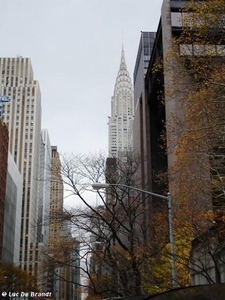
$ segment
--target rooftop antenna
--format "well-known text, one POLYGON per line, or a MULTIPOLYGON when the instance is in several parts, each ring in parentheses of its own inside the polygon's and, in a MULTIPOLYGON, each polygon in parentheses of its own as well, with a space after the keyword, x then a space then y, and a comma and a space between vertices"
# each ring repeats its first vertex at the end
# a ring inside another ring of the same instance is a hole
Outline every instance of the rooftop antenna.
POLYGON ((124 51, 124 40, 123 27, 122 30, 122 48, 124 51))

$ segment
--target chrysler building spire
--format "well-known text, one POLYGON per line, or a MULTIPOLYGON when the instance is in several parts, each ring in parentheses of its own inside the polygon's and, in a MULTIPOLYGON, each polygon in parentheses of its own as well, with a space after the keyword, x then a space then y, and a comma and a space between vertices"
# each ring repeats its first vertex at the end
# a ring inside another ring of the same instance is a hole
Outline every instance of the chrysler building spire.
POLYGON ((125 70, 126 72, 127 70, 126 61, 125 60, 124 47, 122 47, 121 60, 120 64, 120 68, 119 71, 125 70))
POLYGON ((125 58, 124 48, 122 47, 121 57, 119 70, 118 72, 114 89, 114 94, 111 100, 111 115, 109 118, 109 156, 114 157, 118 157, 119 152, 127 152, 131 147, 131 143, 132 139, 131 137, 132 133, 133 113, 133 89, 131 79, 127 67, 126 63, 125 58))

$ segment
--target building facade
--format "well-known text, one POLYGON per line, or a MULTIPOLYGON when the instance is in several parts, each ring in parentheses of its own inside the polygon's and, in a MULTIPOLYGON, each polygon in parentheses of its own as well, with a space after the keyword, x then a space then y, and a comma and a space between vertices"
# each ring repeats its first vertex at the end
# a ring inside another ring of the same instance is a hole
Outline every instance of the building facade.
POLYGON ((7 162, 8 154, 8 130, 6 126, 2 121, 0 117, 0 164, 1 168, 0 173, 0 260, 2 260, 3 239, 4 219, 5 204, 6 188, 7 170, 8 160, 7 162))
POLYGON ((0 58, 0 87, 2 95, 6 95, 10 97, 10 102, 3 104, 2 118, 8 127, 9 133, 9 150, 11 153, 20 173, 22 174, 23 180, 22 214, 21 221, 20 263, 21 268, 35 275, 37 271, 37 253, 36 249, 37 233, 37 223, 38 183, 39 160, 41 125, 41 95, 38 81, 34 80, 31 62, 29 58, 18 57, 16 58, 0 58))
POLYGON ((51 178, 50 201, 50 213, 49 236, 49 251, 54 250, 54 248, 58 246, 57 243, 61 238, 61 226, 60 222, 56 222, 57 218, 61 215, 63 214, 63 183, 61 173, 61 166, 60 157, 56 146, 52 146, 51 148, 52 152, 51 157, 51 178))
MULTIPOLYGON (((51 146, 51 175, 50 198, 50 203, 49 226, 49 246, 48 250, 50 255, 54 256, 56 250, 59 246, 61 238, 61 224, 60 217, 63 213, 63 183, 61 173, 61 166, 60 157, 56 146, 51 146)), ((55 266, 48 270, 48 280, 47 287, 49 292, 53 292, 56 300, 59 299, 60 293, 60 279, 59 281, 60 273, 60 267, 55 266)))
MULTIPOLYGON (((189 45, 181 44, 171 49, 174 38, 179 37, 182 31, 182 9, 187 1, 164 0, 161 11, 161 15, 150 59, 149 66, 142 84, 143 88, 136 106, 134 121, 134 149, 142 156, 142 165, 140 169, 141 179, 141 187, 145 190, 151 191, 162 195, 167 191, 171 192, 173 204, 173 211, 180 223, 184 222, 184 207, 192 207, 192 211, 186 211, 185 218, 192 217, 199 210, 203 211, 213 209, 214 202, 210 178, 212 167, 209 154, 206 150, 210 149, 212 155, 215 150, 211 145, 210 139, 198 138, 199 147, 201 151, 192 150, 192 143, 188 145, 189 152, 183 152, 183 157, 179 156, 178 146, 183 134, 187 132, 188 124, 187 117, 192 118, 186 113, 188 109, 187 97, 189 90, 195 91, 194 86, 195 82, 190 71, 185 72, 188 68, 189 57, 193 56, 197 59, 205 54, 196 54, 192 41, 189 40, 191 52, 188 48, 189 45), (155 61, 160 61, 162 66, 161 71, 154 72, 155 61), (201 147, 201 140, 207 141, 208 145, 204 144, 205 148, 201 147), (201 155, 202 162, 196 161, 197 154, 201 155), (185 166, 181 161, 188 162, 185 166), (189 159, 185 160, 188 155, 189 159), (182 168, 178 169, 181 164, 182 168)), ((206 254, 205 247, 200 244, 196 244, 194 259, 198 262, 193 269, 192 278, 193 284, 204 284, 208 282, 204 277, 207 273, 215 280, 216 274, 213 259, 206 254), (205 274, 200 273, 200 267, 204 267, 206 271, 205 274), (203 258, 208 261, 203 262, 203 258)), ((151 197, 148 201, 149 209, 147 217, 152 221, 157 212, 162 211, 163 205, 158 198, 151 197)), ((224 281, 224 270, 221 274, 224 263, 224 253, 218 251, 223 262, 217 267, 224 281)), ((217 157, 224 157, 224 148, 221 141, 217 157)), ((195 47, 199 49, 207 46, 199 44, 195 47)), ((223 181, 223 169, 220 174, 220 180, 223 181)), ((219 58, 222 64, 222 53, 219 58)), ((193 96, 192 104, 196 100, 193 96)), ((168 214, 167 207, 164 214, 168 214)), ((221 192, 222 199, 225 193, 221 192)), ((198 124, 193 128, 198 129, 198 124)), ((220 169, 224 168, 223 162, 220 169)), ((183 143, 187 142, 184 137, 183 143)), ((222 49, 225 45, 220 45, 222 49)))
POLYGON ((40 151, 39 176, 39 198, 38 205, 37 238, 37 242, 42 244, 46 247, 48 247, 49 237, 49 218, 50 208, 51 174, 51 160, 52 152, 50 140, 49 135, 47 130, 41 130, 40 151))
POLYGON ((108 126, 109 132, 109 157, 118 157, 119 153, 127 152, 131 149, 132 137, 133 111, 133 91, 131 79, 129 73, 127 69, 124 52, 124 49, 122 49, 121 59, 120 64, 119 71, 117 76, 114 90, 114 94, 111 100, 111 115, 109 118, 108 126))
POLYGON ((149 62, 151 55, 155 39, 156 32, 141 32, 141 35, 138 50, 133 76, 134 88, 134 109, 136 109, 137 104, 143 90, 144 83, 144 79, 148 69, 149 62))
POLYGON ((63 199, 64 195, 63 190, 63 181, 61 173, 61 163, 59 154, 56 146, 51 146, 51 175, 50 198, 49 231, 49 240, 48 255, 53 258, 54 264, 48 267, 48 277, 47 288, 49 292, 53 292, 55 300, 72 299, 76 299, 80 300, 81 295, 81 291, 79 291, 80 283, 80 264, 79 243, 76 239, 72 237, 71 228, 71 221, 64 219, 63 204, 63 199))
POLYGON ((190 266, 191 280, 191 284, 197 286, 195 285, 218 284, 225 283, 225 268, 224 264, 225 260, 225 251, 224 244, 225 246, 224 231, 224 224, 216 224, 207 231, 193 240, 191 249, 190 254, 190 266))
MULTIPOLYGON (((135 113, 133 130, 134 150, 140 153, 143 162, 141 170, 142 183, 142 187, 159 193, 165 189, 167 182, 163 185, 160 185, 157 176, 161 173, 167 172, 174 161, 174 153, 172 145, 173 142, 172 137, 173 131, 176 131, 177 124, 173 121, 174 117, 174 113, 182 115, 182 109, 179 104, 179 97, 174 97, 170 99, 166 92, 165 87, 173 78, 173 74, 165 69, 164 72, 154 72, 153 69, 156 61, 163 61, 170 49, 173 38, 179 35, 182 29, 181 18, 181 10, 184 6, 184 1, 168 0, 164 0, 162 6, 160 18, 157 31, 154 36, 154 43, 151 52, 148 68, 142 83, 143 88, 140 94, 138 91, 139 97, 137 103, 135 113), (166 139, 166 145, 164 144, 166 139)), ((137 61, 138 63, 139 52, 137 55, 137 61)))
POLYGON ((47 130, 42 130, 41 133, 40 146, 39 172, 39 176, 38 199, 38 204, 37 227, 37 238, 36 249, 38 249, 38 268, 37 279, 38 285, 40 290, 47 290, 47 283, 46 279, 47 273, 44 266, 46 262, 46 254, 48 253, 49 235, 49 225, 50 203, 51 179, 51 146, 49 136, 47 130))
POLYGON ((19 266, 20 240, 21 232, 20 230, 21 224, 21 218, 22 200, 23 182, 22 177, 15 163, 11 153, 8 153, 8 166, 6 186, 5 206, 4 215, 4 225, 3 238, 2 261, 18 266, 19 266))

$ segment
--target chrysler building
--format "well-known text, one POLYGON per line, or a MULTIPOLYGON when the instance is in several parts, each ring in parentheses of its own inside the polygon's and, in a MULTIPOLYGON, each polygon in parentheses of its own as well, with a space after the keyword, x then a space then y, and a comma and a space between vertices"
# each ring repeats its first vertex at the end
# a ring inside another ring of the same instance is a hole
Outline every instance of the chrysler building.
POLYGON ((109 157, 118 157, 120 153, 126 152, 132 149, 132 136, 133 114, 133 108, 134 104, 133 95, 133 89, 131 79, 126 65, 124 51, 122 47, 122 51, 120 65, 116 81, 114 90, 114 94, 111 99, 111 115, 109 118, 109 157))

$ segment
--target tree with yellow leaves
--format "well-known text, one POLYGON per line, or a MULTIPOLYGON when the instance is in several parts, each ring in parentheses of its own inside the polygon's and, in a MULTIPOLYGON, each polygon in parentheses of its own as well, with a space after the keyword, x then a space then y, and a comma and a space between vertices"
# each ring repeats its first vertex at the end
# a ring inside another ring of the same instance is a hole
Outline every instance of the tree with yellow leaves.
POLYGON ((176 99, 177 106, 167 121, 167 142, 172 149, 175 163, 173 169, 169 170, 172 175, 172 185, 176 186, 176 190, 180 193, 176 197, 181 203, 182 199, 190 204, 191 202, 195 205, 206 204, 211 204, 211 194, 210 192, 213 186, 213 199, 217 202, 222 202, 224 185, 223 181, 224 165, 224 136, 225 132, 224 128, 224 115, 225 103, 224 99, 225 85, 225 58, 224 23, 225 3, 221 0, 209 1, 191 1, 183 11, 182 23, 183 27, 180 35, 174 39, 170 50, 164 60, 163 64, 164 72, 171 73, 171 79, 167 82, 165 87, 166 101, 176 99))
POLYGON ((215 255, 219 252, 220 245, 214 243, 214 251, 212 247, 211 230, 215 226, 223 231, 223 225, 216 226, 218 210, 223 213, 225 197, 225 120, 224 116, 225 108, 225 18, 225 2, 221 0, 193 1, 188 2, 181 15, 182 30, 173 40, 170 49, 163 59, 163 63, 156 65, 155 71, 160 70, 170 75, 165 83, 165 95, 164 99, 167 112, 166 128, 167 132, 166 140, 169 159, 169 183, 172 194, 174 214, 175 240, 176 257, 178 273, 178 282, 182 282, 182 274, 179 274, 179 268, 182 264, 188 270, 200 273, 204 271, 208 278, 209 283, 215 282, 203 261, 203 255, 197 257, 199 266, 201 257, 201 268, 196 269, 196 256, 193 256, 193 241, 198 241, 198 247, 205 250, 216 268, 215 255), (173 111, 170 107, 173 102, 173 111))
POLYGON ((36 285, 36 278, 33 276, 22 270, 18 267, 14 266, 10 264, 1 262, 0 267, 0 289, 2 293, 4 291, 8 293, 11 292, 23 292, 38 291, 38 289, 36 285))

